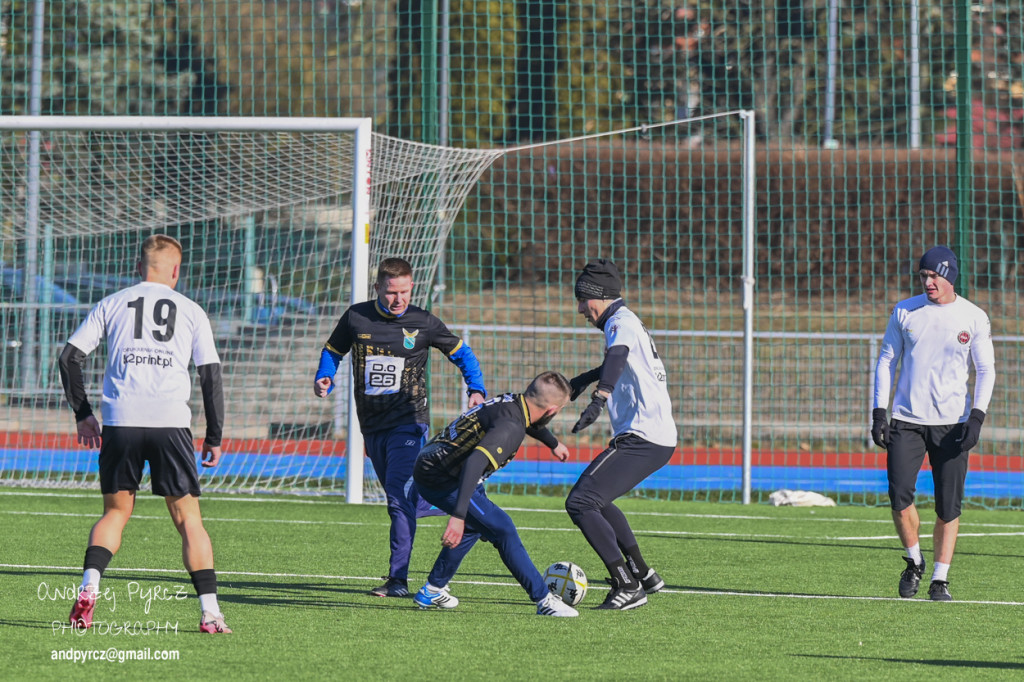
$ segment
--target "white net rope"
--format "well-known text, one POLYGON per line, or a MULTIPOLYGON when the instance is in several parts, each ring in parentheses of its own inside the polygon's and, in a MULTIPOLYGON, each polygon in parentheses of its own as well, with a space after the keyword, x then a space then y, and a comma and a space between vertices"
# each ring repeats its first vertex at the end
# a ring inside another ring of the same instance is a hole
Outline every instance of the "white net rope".
MULTIPOLYGON (((313 398, 310 383, 323 344, 351 297, 349 250, 355 145, 352 133, 102 131, 41 133, 37 235, 40 276, 78 297, 77 305, 0 300, 0 312, 7 336, 19 339, 28 309, 36 309, 42 321, 38 333, 39 378, 21 375, 24 346, 3 355, 0 363, 0 484, 47 486, 95 485, 95 453, 73 447, 73 419, 63 403, 54 357, 94 299, 128 284, 139 239, 158 230, 174 234, 185 242, 187 254, 181 287, 208 309, 224 362, 228 465, 204 473, 204 489, 232 491, 280 490, 337 493, 345 489, 346 371, 339 373, 340 386, 327 401, 313 398), (255 265, 263 278, 254 286, 249 280, 255 265)), ((503 150, 449 149, 372 134, 370 277, 381 258, 400 255, 412 263, 420 283, 432 282, 450 228, 477 179, 503 150)), ((0 130, 0 261, 7 272, 22 268, 29 236, 25 213, 30 176, 27 132, 0 130)), ((97 404, 104 358, 102 348, 90 360, 89 393, 97 404)), ((365 493, 370 500, 383 497, 371 467, 366 466, 365 493)), ((193 400, 194 435, 201 438, 204 428, 201 400, 193 400)), ((424 303, 431 287, 419 286, 417 303, 424 303)))

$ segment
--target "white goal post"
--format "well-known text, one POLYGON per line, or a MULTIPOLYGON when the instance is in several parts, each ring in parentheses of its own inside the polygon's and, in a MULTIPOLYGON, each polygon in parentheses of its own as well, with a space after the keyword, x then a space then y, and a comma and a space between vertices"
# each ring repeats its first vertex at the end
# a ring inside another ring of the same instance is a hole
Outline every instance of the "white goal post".
MULTIPOLYGON (((0 130, 28 132, 28 179, 25 196, 26 304, 38 302, 36 287, 36 259, 32 257, 37 250, 37 239, 39 232, 39 204, 40 134, 45 131, 88 132, 115 131, 177 132, 208 132, 352 133, 353 137, 350 174, 352 179, 351 206, 351 248, 350 257, 351 279, 351 303, 361 302, 369 297, 367 288, 370 234, 370 172, 372 119, 366 118, 205 117, 187 117, 31 116, 0 116, 0 130)), ((363 457, 349 457, 346 491, 347 499, 355 504, 363 501, 363 457)), ((349 382, 349 414, 347 444, 349 452, 362 453, 363 444, 354 406, 354 394, 349 382)), ((24 353, 26 374, 34 373, 33 352, 24 353)), ((36 331, 31 323, 26 326, 27 346, 31 349, 36 331)))

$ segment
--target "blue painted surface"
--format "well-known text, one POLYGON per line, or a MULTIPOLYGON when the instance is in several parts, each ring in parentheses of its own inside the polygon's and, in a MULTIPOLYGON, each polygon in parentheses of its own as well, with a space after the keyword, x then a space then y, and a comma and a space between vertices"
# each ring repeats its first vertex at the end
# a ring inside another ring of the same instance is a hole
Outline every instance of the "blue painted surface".
MULTIPOLYGON (((888 494, 885 470, 765 466, 752 469, 752 488, 756 490, 798 489, 820 492, 888 494)), ((215 469, 200 468, 200 477, 256 477, 261 476, 336 479, 345 480, 346 462, 344 457, 227 453, 215 469)), ((46 471, 85 474, 98 472, 97 452, 84 450, 52 450, 0 449, 0 471, 46 471)), ((735 490, 741 487, 741 468, 736 466, 690 465, 669 465, 658 471, 645 482, 644 487, 671 490, 735 490)), ((585 468, 587 463, 568 463, 528 461, 514 461, 488 479, 492 484, 572 485, 585 468)), ((966 496, 991 498, 1024 496, 1024 472, 970 471, 966 483, 966 496)), ((935 492, 930 471, 925 470, 918 477, 918 494, 929 496, 935 492)), ((364 468, 372 476, 372 465, 365 459, 364 468)))

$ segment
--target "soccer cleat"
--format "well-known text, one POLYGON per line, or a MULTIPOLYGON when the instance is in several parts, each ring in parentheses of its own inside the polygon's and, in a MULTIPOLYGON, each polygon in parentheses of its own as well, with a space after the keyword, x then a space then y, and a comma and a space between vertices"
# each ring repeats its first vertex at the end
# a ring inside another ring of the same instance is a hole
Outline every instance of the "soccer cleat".
POLYGON ((933 601, 954 601, 948 589, 949 584, 947 581, 933 580, 930 585, 929 590, 929 598, 933 601))
POLYGON ((459 600, 450 594, 447 586, 436 592, 428 590, 427 583, 414 595, 414 601, 420 609, 427 609, 431 607, 436 607, 444 609, 452 609, 458 606, 459 600))
POLYGON ((631 588, 620 587, 617 581, 613 578, 609 578, 608 581, 612 586, 610 591, 602 604, 596 607, 596 609, 603 610, 627 610, 639 607, 647 603, 647 596, 642 586, 638 584, 635 588, 631 588))
POLYGON ((88 629, 91 625, 93 621, 93 615, 96 599, 96 593, 86 590, 82 590, 79 594, 70 614, 69 621, 73 628, 88 629))
POLYGON ((637 577, 646 594, 652 594, 662 589, 665 584, 664 580, 653 569, 649 569, 646 575, 642 578, 637 577))
POLYGON ((548 593, 544 598, 537 602, 537 615, 561 617, 575 617, 579 615, 578 611, 570 605, 564 603, 561 598, 552 593, 548 593))
POLYGON ((922 576, 926 566, 923 558, 920 564, 915 564, 912 558, 904 557, 903 558, 907 565, 906 569, 902 572, 899 584, 899 595, 903 598, 909 598, 913 597, 917 594, 922 576))
POLYGON ((407 580, 396 578, 389 576, 381 576, 386 582, 370 591, 371 595, 382 597, 407 597, 410 595, 407 580))
POLYGON ((201 633, 220 634, 229 634, 233 631, 227 627, 224 618, 223 614, 214 614, 207 611, 203 611, 199 629, 201 633))

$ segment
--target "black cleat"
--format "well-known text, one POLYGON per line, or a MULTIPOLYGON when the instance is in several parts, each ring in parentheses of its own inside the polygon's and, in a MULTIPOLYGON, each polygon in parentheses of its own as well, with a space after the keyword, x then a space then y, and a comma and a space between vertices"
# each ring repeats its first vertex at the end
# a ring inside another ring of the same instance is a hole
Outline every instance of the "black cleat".
POLYGON ((406 597, 410 596, 407 580, 395 578, 390 576, 381 576, 385 579, 385 583, 370 590, 369 594, 381 597, 406 597))
POLYGON ((929 598, 933 601, 954 601, 948 589, 949 584, 947 581, 933 580, 930 585, 929 590, 929 598))
POLYGON ((666 584, 659 574, 654 571, 654 569, 649 569, 646 575, 642 578, 636 576, 644 590, 648 594, 652 594, 662 589, 666 584))
POLYGON ((915 596, 919 590, 919 586, 925 567, 925 562, 922 558, 921 564, 915 564, 912 558, 907 557, 903 557, 907 565, 906 569, 902 572, 899 584, 899 595, 903 598, 910 598, 915 596))
POLYGON ((602 604, 595 608, 599 610, 629 610, 643 605, 647 603, 647 596, 642 586, 638 584, 633 588, 627 588, 619 587, 617 581, 613 578, 607 580, 613 586, 602 604))

